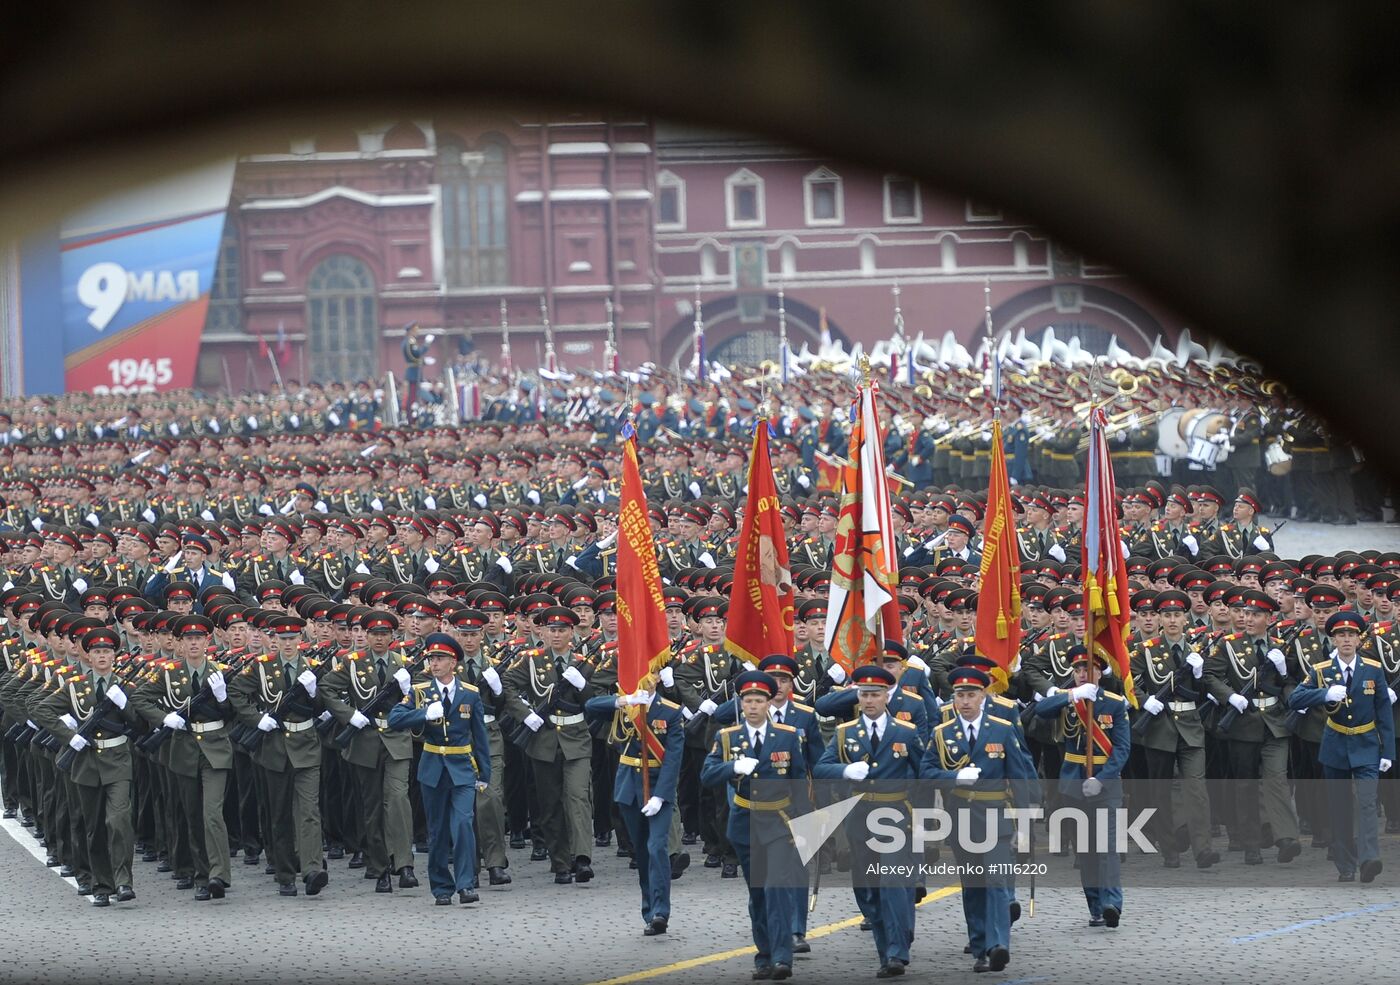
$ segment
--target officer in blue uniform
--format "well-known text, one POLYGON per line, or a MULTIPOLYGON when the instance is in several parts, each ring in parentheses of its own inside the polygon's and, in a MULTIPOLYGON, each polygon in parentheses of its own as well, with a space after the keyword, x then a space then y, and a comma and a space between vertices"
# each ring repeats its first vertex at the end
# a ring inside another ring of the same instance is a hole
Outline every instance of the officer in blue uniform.
MULTIPOLYGON (((1069 649, 1074 686, 1049 696, 1035 704, 1035 714, 1047 718, 1060 717, 1064 741, 1059 787, 1066 806, 1084 811, 1094 820, 1088 844, 1098 846, 1097 825, 1107 825, 1107 852, 1090 851, 1079 856, 1080 879, 1090 913, 1090 926, 1118 927, 1123 907, 1116 812, 1123 804, 1122 771, 1130 756, 1131 731, 1126 698, 1101 689, 1090 681, 1090 658, 1085 647, 1077 644, 1069 649), (1091 744, 1083 717, 1087 715, 1093 723, 1096 737, 1091 744), (1091 776, 1087 767, 1090 746, 1093 750, 1091 776)), ((1107 662, 1099 657, 1101 671, 1107 662)))
MULTIPOLYGON (((758 669, 772 677, 778 689, 768 708, 769 717, 773 722, 791 725, 797 729, 802 740, 809 775, 823 755, 825 745, 814 708, 793 700, 793 683, 799 672, 799 666, 796 660, 787 655, 775 654, 761 658, 758 669)), ((805 881, 802 886, 796 888, 793 904, 793 953, 809 953, 812 947, 806 940, 808 905, 805 881)), ((712 716, 715 723, 722 726, 735 724, 739 717, 739 698, 735 697, 719 706, 712 716)))
POLYGON ((754 980, 783 980, 792 977, 792 908, 796 880, 792 876, 806 878, 795 853, 787 819, 806 812, 808 773, 802 739, 794 726, 769 720, 768 704, 777 693, 777 684, 769 674, 756 670, 740 674, 735 680, 742 716, 741 722, 719 731, 701 770, 701 782, 707 786, 726 788, 730 807, 726 833, 738 856, 749 891, 749 916, 756 950, 754 980), (754 883, 752 863, 754 849, 762 850, 767 876, 754 883), (768 799, 760 799, 754 788, 758 781, 769 781, 758 787, 768 799), (803 781, 777 784, 771 781, 803 781), (776 796, 778 786, 784 794, 776 796))
POLYGON ((391 728, 419 732, 424 739, 417 777, 428 821, 430 886, 437 905, 450 905, 454 888, 462 904, 478 902, 476 882, 477 852, 473 828, 476 793, 490 785, 491 759, 484 707, 477 688, 456 676, 462 656, 460 644, 448 634, 432 633, 425 638, 423 652, 432 680, 414 684, 409 696, 391 710, 388 719, 391 728))
MULTIPOLYGON (((906 675, 912 673, 905 665, 908 654, 903 646, 893 641, 886 641, 877 664, 893 675, 902 684, 890 692, 888 710, 893 718, 915 725, 921 744, 927 745, 930 733, 930 721, 925 697, 916 690, 904 684, 906 675)), ((856 687, 848 686, 830 691, 816 700, 815 709, 818 715, 843 721, 850 718, 858 704, 858 695, 856 687)), ((833 668, 839 669, 839 665, 833 664, 833 668)))
POLYGON ((619 747, 620 753, 614 781, 613 802, 627 829, 637 867, 646 937, 667 933, 670 912, 671 866, 668 853, 668 839, 677 796, 677 787, 685 740, 684 721, 679 704, 641 690, 633 695, 596 695, 585 703, 585 713, 593 722, 611 722, 610 741, 619 747), (647 750, 647 791, 642 788, 643 752, 641 740, 628 708, 644 705, 646 726, 662 748, 659 757, 650 743, 647 750))
POLYGON ((955 667, 949 674, 956 714, 935 727, 918 772, 920 777, 937 781, 949 794, 947 805, 952 816, 953 849, 957 863, 969 869, 963 880, 962 897, 970 947, 975 959, 974 972, 1001 971, 1009 963, 1011 880, 1009 869, 1012 859, 1013 820, 1004 812, 1007 807, 1028 808, 1035 791, 1037 776, 1017 718, 1004 716, 986 700, 991 677, 975 667, 955 667), (969 851, 964 845, 980 845, 994 832, 992 848, 979 852, 969 851))
POLYGON ((1352 781, 1348 784, 1330 783, 1326 794, 1333 835, 1332 845, 1340 882, 1354 881, 1359 858, 1361 882, 1371 883, 1383 869, 1378 850, 1377 789, 1379 774, 1388 771, 1395 760, 1395 728, 1384 669, 1378 660, 1357 656, 1362 632, 1366 629, 1366 618, 1354 611, 1338 611, 1327 620, 1326 633, 1335 648, 1328 660, 1312 663, 1305 680, 1289 694, 1288 705, 1298 711, 1322 706, 1327 716, 1318 754, 1324 780, 1352 781))
POLYGON ((859 714, 837 726, 831 743, 812 772, 819 779, 851 781, 853 791, 864 799, 847 818, 855 899, 862 914, 871 925, 880 965, 877 978, 901 976, 910 959, 910 946, 914 934, 915 903, 914 880, 911 876, 884 875, 871 871, 871 865, 895 866, 912 865, 914 857, 907 823, 904 849, 896 853, 874 853, 868 846, 869 830, 865 821, 872 810, 893 804, 905 804, 910 793, 904 785, 917 778, 925 750, 914 725, 891 716, 888 709, 889 696, 896 688, 896 675, 881 667, 869 664, 856 669, 851 678, 858 692, 859 714))

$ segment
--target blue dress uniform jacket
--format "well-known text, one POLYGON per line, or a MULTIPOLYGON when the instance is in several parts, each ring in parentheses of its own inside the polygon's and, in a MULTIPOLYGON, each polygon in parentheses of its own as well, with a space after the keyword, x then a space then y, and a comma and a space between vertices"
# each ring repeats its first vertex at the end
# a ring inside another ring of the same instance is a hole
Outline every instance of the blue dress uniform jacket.
MULTIPOLYGON (((784 782, 785 795, 776 799, 755 800, 754 785, 760 781, 806 781, 808 773, 803 740, 794 726, 769 721, 763 725, 763 747, 754 772, 747 778, 736 773, 733 762, 742 757, 752 757, 746 722, 719 731, 701 769, 702 785, 727 788, 729 808, 727 836, 739 859, 749 891, 749 912, 756 951, 755 964, 759 969, 778 964, 791 966, 794 886, 782 884, 789 880, 773 877, 789 864, 800 872, 787 821, 807 811, 807 783, 784 782), (752 846, 755 839, 763 846, 769 877, 755 885, 752 876, 752 846)), ((771 782, 759 786, 770 795, 779 784, 771 782)))
POLYGON ((889 866, 913 865, 914 856, 907 825, 903 825, 907 837, 903 852, 875 854, 867 845, 868 831, 866 820, 872 810, 895 803, 907 803, 908 791, 900 788, 918 777, 925 750, 915 725, 887 715, 878 749, 873 749, 864 716, 837 725, 832 741, 813 770, 814 777, 826 780, 842 780, 846 765, 859 761, 869 764, 866 782, 853 784, 852 791, 866 798, 847 817, 855 898, 862 915, 870 922, 879 960, 884 967, 892 958, 908 964, 914 929, 914 883, 911 877, 872 875, 870 867, 874 862, 889 866), (886 781, 871 789, 869 781, 886 781))
MULTIPOLYGON (((1037 787, 1037 775, 1017 718, 1002 716, 994 705, 984 703, 974 742, 969 746, 959 715, 936 726, 919 768, 919 777, 936 781, 950 794, 946 802, 953 820, 954 856, 960 865, 998 866, 1011 864, 1012 821, 1002 811, 1007 807, 1027 808, 1037 787), (959 769, 973 765, 980 769, 980 779, 973 785, 955 785, 959 769), (975 854, 964 849, 963 844, 981 844, 996 825, 996 840, 991 850, 975 854)), ((993 947, 1010 948, 1010 906, 1014 891, 1010 875, 999 876, 989 867, 986 876, 965 879, 962 895, 970 945, 975 958, 984 958, 993 947)))
MULTIPOLYGON (((796 728, 803 741, 809 775, 822 756, 825 746, 815 711, 812 707, 793 700, 782 708, 783 722, 796 728)), ((726 726, 735 724, 739 716, 737 699, 732 698, 719 706, 711 717, 717 725, 726 726)), ((770 721, 777 706, 770 702, 770 721)))
POLYGON ((477 853, 473 829, 476 783, 489 784, 491 777, 490 743, 484 719, 484 708, 477 689, 459 678, 453 682, 453 700, 443 703, 443 718, 429 722, 426 716, 427 706, 443 699, 444 691, 436 680, 414 685, 409 696, 391 709, 388 717, 390 728, 421 730, 424 740, 417 776, 429 826, 429 880, 435 898, 476 887, 477 853), (449 870, 449 853, 453 861, 449 870))
MULTIPOLYGON (((679 704, 654 695, 646 711, 647 726, 663 745, 661 763, 648 752, 648 794, 662 800, 661 809, 650 818, 640 812, 647 800, 642 787, 642 743, 635 730, 628 725, 622 731, 619 760, 614 782, 613 801, 629 833, 636 859, 643 922, 648 923, 658 917, 669 919, 671 878, 668 844, 671 822, 677 799, 677 789, 685 741, 684 719, 679 704)), ((613 695, 603 694, 589 699, 584 706, 585 714, 593 721, 607 722, 619 713, 613 695)))
POLYGON ((1332 845, 1335 865, 1341 875, 1350 876, 1361 861, 1363 882, 1374 877, 1366 872, 1366 862, 1379 866, 1378 825, 1376 808, 1380 759, 1395 760, 1395 728, 1384 669, 1378 660, 1357 655, 1354 662, 1352 682, 1344 701, 1332 705, 1326 701, 1326 691, 1334 684, 1345 684, 1342 663, 1334 656, 1330 659, 1312 664, 1307 678, 1292 691, 1287 702, 1296 710, 1323 708, 1327 716, 1318 754, 1324 780, 1351 781, 1347 783, 1330 783, 1326 796, 1333 835, 1332 845))
MULTIPOLYGON (((918 732, 921 745, 927 746, 930 735, 930 727, 924 699, 917 691, 896 688, 890 697, 886 712, 898 720, 914 725, 918 732)), ((858 705, 857 688, 849 687, 834 689, 816 700, 815 709, 818 715, 844 721, 853 715, 858 705)))
MULTIPOLYGON (((1104 852, 1089 850, 1079 854, 1079 868, 1081 883, 1091 917, 1100 918, 1105 907, 1113 907, 1121 913, 1123 906, 1116 812, 1123 804, 1122 771, 1130 756, 1131 730, 1126 699, 1119 695, 1101 690, 1091 705, 1090 714, 1111 741, 1111 751, 1106 754, 1095 747, 1093 754, 1093 776, 1102 783, 1102 791, 1090 799, 1083 794, 1089 737, 1071 701, 1069 691, 1062 690, 1036 703, 1036 715, 1043 717, 1063 716, 1063 755, 1059 785, 1063 797, 1094 812, 1095 824, 1106 824, 1108 850, 1104 852)), ((1099 842, 1095 834, 1089 833, 1088 846, 1096 846, 1099 842)))

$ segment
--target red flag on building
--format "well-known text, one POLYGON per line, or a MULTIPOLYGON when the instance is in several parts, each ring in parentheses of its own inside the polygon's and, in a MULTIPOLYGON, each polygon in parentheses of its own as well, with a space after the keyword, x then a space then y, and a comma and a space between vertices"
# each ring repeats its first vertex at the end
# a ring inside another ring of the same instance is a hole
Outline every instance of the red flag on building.
POLYGON ((735 555, 735 571, 726 627, 725 649, 738 659, 755 664, 766 655, 792 653, 795 597, 780 510, 780 502, 770 459, 768 420, 760 417, 755 430, 748 479, 748 496, 735 555))
POLYGON ((996 662, 992 692, 999 693, 1005 690, 1018 656, 1022 636, 1021 615, 1019 546, 1002 438, 1001 420, 993 421, 991 471, 984 524, 975 634, 976 652, 996 662))
POLYGON ((1085 646, 1092 653, 1105 659, 1124 686, 1124 694, 1132 707, 1137 707, 1127 641, 1130 631, 1129 585, 1115 506, 1113 470, 1104 433, 1106 418, 1102 407, 1094 407, 1090 415, 1090 438, 1082 553, 1084 610, 1086 619, 1085 646))
POLYGON ((903 643, 897 596, 898 574, 890 499, 883 455, 883 434, 878 415, 878 383, 861 385, 849 445, 850 465, 843 469, 841 502, 835 539, 825 640, 830 656, 846 670, 874 661, 886 639, 903 643))
MULTIPOLYGON (((642 686, 653 687, 656 675, 671 659, 670 641, 665 619, 665 603, 636 447, 635 432, 630 423, 624 426, 623 463, 618 528, 616 583, 618 650, 617 664, 619 693, 630 694, 642 686)), ((647 745, 659 762, 665 747, 645 726, 645 707, 628 706, 634 725, 639 726, 647 745)))

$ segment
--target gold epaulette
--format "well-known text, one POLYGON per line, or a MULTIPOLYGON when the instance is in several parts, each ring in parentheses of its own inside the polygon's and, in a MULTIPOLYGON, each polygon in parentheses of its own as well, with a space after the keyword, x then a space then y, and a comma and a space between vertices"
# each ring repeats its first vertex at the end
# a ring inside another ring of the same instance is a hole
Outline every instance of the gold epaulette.
POLYGON ((775 729, 794 733, 797 731, 795 727, 786 723, 770 722, 770 726, 775 729))
POLYGON ((890 716, 889 720, 893 725, 906 728, 917 732, 917 727, 911 722, 900 719, 890 716))
POLYGON ((1000 718, 989 714, 987 717, 989 721, 1008 726, 1012 726, 1012 722, 1006 719, 1000 718))
POLYGON ((659 703, 666 707, 674 709, 679 709, 681 706, 677 703, 663 697, 664 698, 659 698, 659 703))
POLYGON ((1362 657, 1361 661, 1363 665, 1379 668, 1383 667, 1380 661, 1372 658, 1362 657))
POLYGON ((814 708, 801 703, 794 700, 790 702, 792 706, 805 712, 814 712, 814 708))

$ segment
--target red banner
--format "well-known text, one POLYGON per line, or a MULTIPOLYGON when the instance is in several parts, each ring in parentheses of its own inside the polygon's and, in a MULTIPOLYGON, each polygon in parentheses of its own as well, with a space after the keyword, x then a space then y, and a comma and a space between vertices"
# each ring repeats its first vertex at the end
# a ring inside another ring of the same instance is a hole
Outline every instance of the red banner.
POLYGON ((756 665, 762 657, 774 654, 792 655, 795 596, 791 576, 785 535, 780 514, 780 503, 770 458, 768 420, 760 417, 755 430, 748 479, 748 496, 736 550, 734 584, 730 599, 725 641, 726 650, 741 660, 756 665))
POLYGON ((975 635, 977 652, 995 662, 997 666, 993 673, 993 693, 999 693, 1005 690, 1017 659, 1022 635, 1021 616, 1019 544, 1003 446, 1001 423, 997 418, 993 423, 991 472, 984 526, 975 635))
POLYGON ((1137 707, 1127 642, 1130 631, 1129 585, 1115 506, 1113 469, 1103 431, 1107 421, 1102 407, 1094 407, 1090 415, 1090 438, 1082 555, 1086 650, 1105 660, 1123 682, 1125 695, 1131 707, 1137 707))

